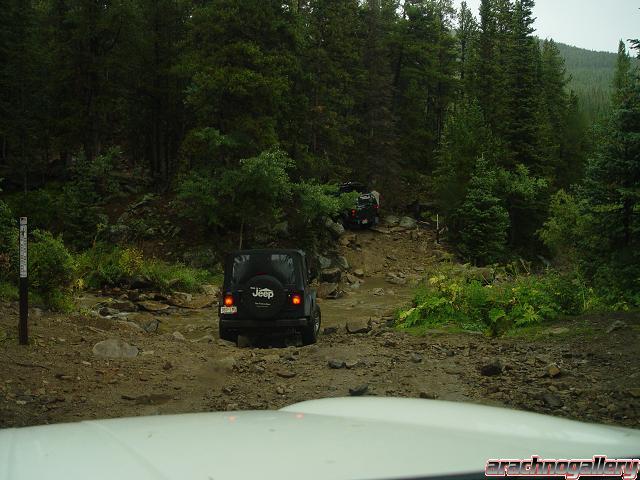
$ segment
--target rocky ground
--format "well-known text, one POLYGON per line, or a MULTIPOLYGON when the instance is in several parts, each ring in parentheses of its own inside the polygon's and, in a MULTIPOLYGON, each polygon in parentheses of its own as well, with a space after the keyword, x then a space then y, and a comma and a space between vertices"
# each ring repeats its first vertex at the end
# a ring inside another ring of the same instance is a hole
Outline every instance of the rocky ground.
POLYGON ((477 334, 431 331, 420 337, 397 331, 389 325, 394 310, 410 301, 412 286, 448 254, 437 248, 428 232, 397 227, 343 235, 334 251, 325 253, 322 303, 324 332, 317 345, 305 347, 287 346, 288 340, 273 338, 241 349, 218 339, 213 290, 199 296, 177 295, 169 298, 146 292, 105 292, 80 298, 81 311, 73 316, 31 312, 31 347, 19 347, 16 340, 17 306, 0 304, 0 428, 100 418, 239 409, 276 409, 295 402, 315 398, 355 395, 414 397, 481 403, 551 414, 586 421, 640 427, 640 361, 637 354, 640 314, 594 315, 562 321, 529 334, 493 339, 477 334))

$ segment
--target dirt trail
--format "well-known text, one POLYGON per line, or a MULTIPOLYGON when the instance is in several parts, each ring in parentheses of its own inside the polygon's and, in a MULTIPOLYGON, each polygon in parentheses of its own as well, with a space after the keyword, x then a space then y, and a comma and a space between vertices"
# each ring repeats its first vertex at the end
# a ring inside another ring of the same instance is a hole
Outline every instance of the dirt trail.
MULTIPOLYGON (((387 233, 362 232, 334 253, 346 256, 352 271, 363 269, 364 281, 358 288, 344 287, 347 294, 336 300, 322 300, 323 328, 329 328, 316 345, 307 347, 259 348, 236 348, 218 340, 215 309, 168 309, 164 314, 134 313, 119 321, 84 315, 65 316, 45 314, 31 322, 34 345, 26 349, 15 345, 16 305, 0 305, 0 339, 8 337, 0 343, 0 427, 32 425, 99 418, 240 409, 275 409, 301 400, 356 394, 432 398, 507 406, 590 421, 640 427, 640 378, 637 351, 640 315, 632 314, 584 317, 549 326, 542 337, 489 339, 481 335, 433 331, 421 338, 398 332, 386 324, 392 312, 410 300, 413 282, 431 270, 444 253, 438 251, 428 233, 396 232, 387 233), (96 357, 92 349, 97 342, 116 337, 140 349, 136 358, 107 360, 96 357), (148 333, 134 326, 160 318, 158 333, 148 333), (352 334, 346 332, 347 321, 367 332, 352 334), (604 329, 617 320, 619 328, 607 335, 604 329), (389 272, 397 275, 394 281, 405 285, 390 284, 387 279, 389 272)), ((87 308, 104 299, 88 295, 80 301, 87 308)))

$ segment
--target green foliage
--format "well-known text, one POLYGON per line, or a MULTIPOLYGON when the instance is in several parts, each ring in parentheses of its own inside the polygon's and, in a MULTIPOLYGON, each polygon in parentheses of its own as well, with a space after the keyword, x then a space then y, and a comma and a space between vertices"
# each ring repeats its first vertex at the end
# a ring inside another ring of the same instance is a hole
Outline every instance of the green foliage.
POLYGON ((132 247, 115 247, 103 244, 98 244, 93 248, 82 253, 77 257, 78 271, 82 285, 94 289, 106 287, 124 286, 130 284, 133 279, 140 278, 149 283, 151 288, 167 293, 173 291, 198 292, 203 284, 215 282, 215 276, 206 270, 192 268, 179 264, 171 264, 155 259, 146 259, 140 250, 132 247))
POLYGON ((17 220, 6 203, 0 200, 0 281, 10 281, 15 282, 18 273, 17 269, 18 249, 18 235, 17 220))
POLYGON ((509 216, 501 201, 496 195, 497 184, 495 171, 491 169, 485 159, 478 159, 474 173, 470 181, 465 200, 461 206, 454 214, 453 221, 454 233, 460 254, 476 263, 485 264, 497 262, 504 258, 506 252, 507 236, 507 231, 509 227, 509 216))
POLYGON ((107 224, 108 220, 102 209, 103 203, 119 191, 119 184, 114 176, 121 153, 119 149, 115 148, 102 155, 89 159, 82 155, 77 158, 73 168, 71 181, 65 184, 57 206, 61 223, 60 228, 67 243, 77 248, 87 248, 95 242, 97 237, 107 224))
POLYGON ((0 301, 9 302, 15 301, 19 299, 19 292, 18 288, 14 282, 0 281, 0 301))
POLYGON ((581 209, 575 197, 563 190, 559 190, 551 199, 549 210, 549 216, 542 228, 538 231, 538 235, 545 245, 554 255, 573 259, 577 241, 580 236, 579 232, 582 230, 582 222, 581 209))
POLYGON ((437 271, 419 287, 414 297, 413 308, 402 312, 398 316, 398 324, 400 328, 408 328, 436 326, 455 324, 465 329, 484 331, 495 335, 504 333, 511 329, 536 325, 554 319, 563 314, 575 315, 580 313, 590 306, 589 301, 593 295, 575 275, 561 275, 553 271, 547 272, 543 275, 515 275, 490 284, 481 283, 472 269, 461 270, 450 268, 437 271))
POLYGON ((54 237, 50 232, 35 230, 32 234, 33 240, 29 246, 28 266, 29 270, 29 280, 30 288, 39 295, 50 308, 67 311, 71 303, 68 299, 71 293, 76 277, 76 265, 73 257, 64 244, 60 237, 54 237))
POLYGON ((336 196, 337 187, 334 185, 325 185, 308 182, 303 182, 295 184, 293 188, 297 217, 304 225, 313 224, 326 217, 333 218, 345 210, 353 207, 358 196, 358 192, 353 192, 336 196))

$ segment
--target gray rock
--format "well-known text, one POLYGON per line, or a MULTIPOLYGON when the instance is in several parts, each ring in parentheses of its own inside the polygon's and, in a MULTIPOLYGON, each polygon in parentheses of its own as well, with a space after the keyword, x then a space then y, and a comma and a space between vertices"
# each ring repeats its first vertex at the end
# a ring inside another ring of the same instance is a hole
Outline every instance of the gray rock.
POLYGON ((607 330, 607 334, 610 334, 617 330, 623 329, 627 327, 627 325, 625 322, 621 321, 617 320, 619 321, 616 321, 612 324, 610 326, 607 330))
POLYGON ((237 360, 233 357, 225 357, 214 362, 213 366, 214 370, 231 372, 237 365, 237 360))
POLYGON ((345 271, 349 269, 349 264, 347 259, 343 256, 339 256, 335 258, 335 265, 345 271))
POLYGON ((376 296, 384 296, 385 294, 384 289, 382 288, 375 288, 377 289, 373 289, 372 294, 376 296))
POLYGON ((337 333, 338 330, 337 327, 325 327, 323 330, 323 334, 326 335, 331 335, 337 333))
POLYGON ((324 256, 320 255, 316 258, 318 259, 318 264, 321 270, 328 269, 331 267, 332 263, 330 259, 324 256))
POLYGON ((555 378, 561 375, 561 371, 559 367, 554 363, 554 364, 549 364, 546 370, 546 375, 550 377, 551 378, 555 378))
POLYGON ((402 278, 399 276, 391 273, 387 275, 386 280, 387 282, 395 285, 399 285, 401 286, 406 284, 407 283, 407 279, 406 278, 402 278))
POLYGON ((236 343, 229 341, 220 339, 217 341, 217 345, 223 347, 236 347, 236 343))
POLYGON ((420 355, 416 353, 411 353, 410 357, 412 362, 415 363, 421 363, 423 359, 424 358, 420 355))
POLYGON ((255 365, 253 368, 254 372, 257 373, 261 374, 265 372, 266 370, 263 366, 259 365, 255 365))
POLYGON ((161 303, 154 301, 142 301, 144 302, 139 302, 139 306, 143 308, 145 310, 151 312, 158 312, 166 310, 170 308, 169 305, 161 303))
POLYGON ((108 306, 121 312, 137 312, 138 308, 132 301, 126 300, 118 300, 113 302, 108 306))
POLYGON ((417 221, 410 217, 406 216, 401 218, 398 225, 403 228, 408 229, 412 229, 416 228, 417 224, 417 221))
POLYGON ((96 343, 92 350, 95 356, 103 358, 135 358, 139 352, 138 348, 127 343, 120 339, 112 338, 96 343))
POLYGON ((422 391, 419 393, 419 397, 422 399, 430 399, 434 400, 438 398, 438 396, 437 394, 424 391, 422 391))
POLYGON ((328 366, 332 369, 341 369, 345 367, 346 366, 345 361, 336 359, 330 359, 328 362, 328 366))
POLYGON ((330 269, 325 269, 320 272, 320 281, 330 283, 337 283, 341 281, 342 271, 338 268, 328 268, 330 269))
POLYGON ((317 296, 321 299, 334 299, 338 298, 339 294, 338 285, 337 283, 325 283, 318 286, 317 291, 317 296))
POLYGON ((327 229, 332 235, 336 239, 341 237, 345 232, 344 226, 340 224, 332 221, 333 220, 327 219, 326 223, 325 221, 325 226, 327 229))
POLYGON ((286 370, 288 371, 278 371, 277 374, 279 377, 287 379, 294 378, 296 375, 296 373, 292 371, 286 370))
POLYGON ((368 384, 364 384, 351 388, 349 388, 349 394, 352 396, 361 396, 365 395, 368 391, 368 384))
POLYGON ((351 334, 360 334, 367 333, 371 330, 370 321, 359 319, 351 320, 346 323, 345 327, 347 332, 351 334))
POLYGON ((542 398, 544 402, 548 407, 556 409, 561 407, 563 405, 563 401, 562 400, 559 396, 552 393, 545 393, 542 398))
POLYGON ((481 375, 486 376, 494 376, 501 375, 503 371, 504 367, 503 363, 499 359, 495 359, 490 362, 482 366, 480 370, 481 375))
POLYGON ((218 297, 220 294, 220 289, 218 286, 206 284, 205 285, 201 285, 200 289, 205 295, 213 297, 218 297))
POLYGON ((100 308, 98 312, 101 316, 106 317, 110 317, 115 315, 119 313, 119 311, 109 307, 104 306, 100 308))
POLYGON ((347 369, 351 369, 355 368, 360 365, 361 362, 358 360, 348 360, 345 362, 345 366, 347 369))
POLYGON ((211 343, 215 342, 215 338, 211 335, 206 335, 204 336, 199 338, 193 341, 196 343, 211 343))
POLYGON ((154 319, 144 324, 143 329, 148 333, 156 333, 158 330, 160 324, 160 320, 156 319, 154 319))
POLYGON ((384 218, 384 223, 389 226, 395 226, 399 224, 400 220, 397 216, 389 215, 384 218))
POLYGON ((171 336, 174 340, 179 341, 186 341, 186 339, 182 333, 178 331, 175 331, 171 336))
POLYGON ((126 328, 133 330, 142 332, 145 331, 141 326, 136 323, 128 321, 120 320, 116 320, 116 322, 115 323, 126 328))
POLYGON ((363 269, 355 269, 353 273, 354 273, 355 276, 360 277, 364 277, 365 273, 363 269))

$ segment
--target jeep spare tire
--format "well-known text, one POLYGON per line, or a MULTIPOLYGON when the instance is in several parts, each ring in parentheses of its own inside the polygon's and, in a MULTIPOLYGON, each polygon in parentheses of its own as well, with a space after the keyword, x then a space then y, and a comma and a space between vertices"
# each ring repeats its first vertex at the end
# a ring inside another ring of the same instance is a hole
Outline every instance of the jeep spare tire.
POLYGON ((244 294, 244 304, 251 315, 261 319, 266 319, 275 316, 281 309, 285 302, 285 294, 283 286, 279 280, 269 275, 260 275, 252 278, 247 282, 247 288, 244 294))

